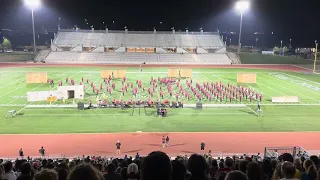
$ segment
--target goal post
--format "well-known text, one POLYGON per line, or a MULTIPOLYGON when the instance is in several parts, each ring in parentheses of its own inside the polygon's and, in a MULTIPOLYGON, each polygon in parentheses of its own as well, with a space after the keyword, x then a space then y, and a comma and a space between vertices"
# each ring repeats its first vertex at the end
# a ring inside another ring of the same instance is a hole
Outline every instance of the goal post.
POLYGON ((47 83, 48 79, 47 72, 27 72, 26 75, 26 80, 27 84, 47 83))

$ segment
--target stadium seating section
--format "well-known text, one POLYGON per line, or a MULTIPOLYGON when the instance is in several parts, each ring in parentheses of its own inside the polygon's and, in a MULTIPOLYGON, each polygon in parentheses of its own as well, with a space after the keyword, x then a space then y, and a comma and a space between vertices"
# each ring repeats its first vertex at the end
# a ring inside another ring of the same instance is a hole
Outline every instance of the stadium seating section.
POLYGON ((224 45, 218 33, 208 33, 198 32, 194 33, 178 32, 145 32, 111 31, 99 31, 77 30, 60 30, 52 42, 51 52, 40 52, 36 59, 38 61, 44 61, 48 63, 77 63, 81 64, 92 63, 121 64, 139 64, 143 63, 156 64, 228 64, 241 62, 229 54, 226 54, 224 45))
POLYGON ((121 64, 121 63, 140 64, 144 62, 152 64, 230 64, 231 61, 226 54, 200 54, 196 55, 190 54, 176 54, 172 53, 166 54, 161 54, 139 53, 89 53, 81 52, 83 53, 73 52, 52 52, 47 56, 46 61, 48 63, 98 63, 121 64))

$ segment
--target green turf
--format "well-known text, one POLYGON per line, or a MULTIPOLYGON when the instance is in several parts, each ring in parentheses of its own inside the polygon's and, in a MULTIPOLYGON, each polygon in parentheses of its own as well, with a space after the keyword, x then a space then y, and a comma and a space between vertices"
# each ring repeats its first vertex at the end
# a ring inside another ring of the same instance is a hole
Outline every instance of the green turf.
MULTIPOLYGON (((28 133, 32 134, 41 133, 57 133, 132 132, 140 131, 147 132, 248 132, 301 131, 318 131, 320 127, 319 114, 320 90, 310 89, 320 87, 320 76, 316 75, 248 69, 193 69, 193 81, 202 83, 204 81, 221 81, 225 84, 229 83, 236 84, 236 75, 240 72, 257 72, 257 84, 248 86, 263 93, 264 97, 262 104, 263 116, 259 118, 251 111, 255 109, 256 102, 243 101, 248 107, 240 108, 209 108, 198 110, 188 108, 180 109, 169 109, 169 116, 165 118, 160 118, 155 115, 155 109, 141 109, 140 116, 137 109, 131 117, 132 110, 106 109, 100 109, 80 111, 70 108, 53 108, 49 109, 43 108, 24 108, 29 104, 46 104, 46 102, 27 102, 26 93, 30 91, 37 91, 54 90, 57 86, 51 87, 46 84, 26 85, 25 80, 25 72, 34 71, 41 71, 48 72, 48 76, 54 79, 56 83, 60 80, 65 81, 66 77, 72 78, 79 82, 82 76, 99 85, 101 81, 99 72, 101 68, 67 68, 63 67, 55 68, 43 67, 39 68, 9 68, 0 70, 0 118, 0 133, 4 134, 15 133, 28 133), (273 105, 270 98, 274 96, 299 96, 301 102, 296 105, 273 105), (20 113, 13 118, 4 118, 9 109, 16 109, 20 113), (279 78, 280 74, 286 80, 279 78)), ((167 69, 153 68, 145 68, 141 76, 137 68, 127 69, 129 82, 134 82, 141 78, 147 88, 151 77, 165 77, 167 69)), ((130 92, 123 97, 120 92, 113 92, 112 96, 108 96, 109 100, 120 97, 127 99, 132 96, 130 92)), ((95 96, 90 88, 86 93, 85 100, 91 99, 95 101, 95 96)), ((116 82, 117 89, 121 88, 121 81, 116 82)), ((196 103, 194 98, 190 102, 183 100, 187 103, 196 103)), ((203 100, 203 103, 217 103, 203 100)), ((141 91, 141 96, 149 96, 141 91)), ((237 100, 233 104, 241 104, 237 100)), ((184 79, 181 84, 186 84, 184 79)), ((66 103, 72 103, 71 99, 66 103)))

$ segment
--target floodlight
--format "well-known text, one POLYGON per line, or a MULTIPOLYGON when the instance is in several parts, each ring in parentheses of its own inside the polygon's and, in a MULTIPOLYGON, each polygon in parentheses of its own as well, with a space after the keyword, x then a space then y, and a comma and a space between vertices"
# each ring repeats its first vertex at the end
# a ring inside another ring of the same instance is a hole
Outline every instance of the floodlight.
POLYGON ((248 9, 249 9, 250 4, 249 1, 245 1, 244 0, 236 2, 235 8, 241 13, 242 13, 248 9))
POLYGON ((39 0, 24 0, 25 5, 31 8, 32 9, 34 9, 40 6, 41 5, 41 1, 39 0))

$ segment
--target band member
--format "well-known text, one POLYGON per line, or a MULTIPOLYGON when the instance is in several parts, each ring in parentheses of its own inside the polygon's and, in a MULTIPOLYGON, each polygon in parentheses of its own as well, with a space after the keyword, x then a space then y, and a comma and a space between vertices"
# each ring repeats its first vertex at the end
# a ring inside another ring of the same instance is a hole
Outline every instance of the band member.
POLYGON ((168 135, 166 138, 166 147, 170 146, 169 145, 169 142, 170 140, 168 135))
POLYGON ((121 154, 121 144, 119 140, 118 140, 116 144, 116 149, 117 149, 116 153, 119 154, 121 154))
POLYGON ((202 152, 204 152, 206 144, 205 146, 205 144, 203 140, 200 145, 201 151, 202 152))
POLYGON ((24 154, 24 153, 21 147, 19 151, 19 155, 23 160, 24 154))
POLYGON ((166 139, 164 135, 162 138, 162 147, 164 148, 166 144, 166 139))
POLYGON ((43 145, 39 150, 40 155, 43 157, 45 156, 45 148, 44 150, 43 145))

